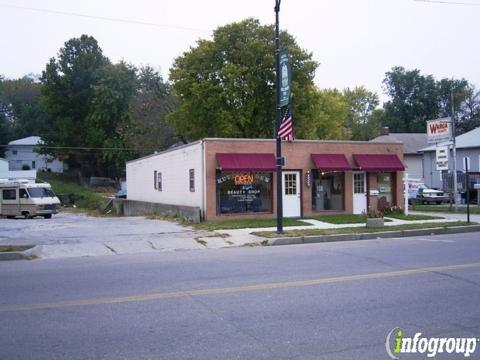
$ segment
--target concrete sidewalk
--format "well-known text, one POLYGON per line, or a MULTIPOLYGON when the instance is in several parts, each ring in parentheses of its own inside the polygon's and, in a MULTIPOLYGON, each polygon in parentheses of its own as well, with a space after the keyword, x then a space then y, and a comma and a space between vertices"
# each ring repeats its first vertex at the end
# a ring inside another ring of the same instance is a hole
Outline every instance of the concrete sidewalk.
MULTIPOLYGON (((216 230, 215 232, 219 234, 227 234, 229 239, 233 244, 235 246, 241 246, 247 244, 260 244, 266 240, 266 238, 261 237, 251 234, 254 232, 273 232, 277 230, 276 227, 268 227, 266 228, 251 228, 227 230, 216 230)), ((284 227, 284 231, 294 230, 315 229, 332 229, 351 228, 353 227, 364 228, 366 223, 347 224, 334 224, 312 219, 300 219, 304 222, 311 225, 299 226, 290 226, 284 227)), ((390 220, 390 222, 384 222, 385 227, 409 224, 437 223, 442 224, 446 222, 454 222, 459 221, 453 217, 449 218, 445 217, 441 219, 407 221, 386 217, 384 218, 390 220)), ((439 217, 443 217, 444 213, 440 214, 427 214, 429 215, 439 217)), ((480 223, 480 215, 478 220, 480 223)), ((417 213, 420 215, 423 213, 417 213)))

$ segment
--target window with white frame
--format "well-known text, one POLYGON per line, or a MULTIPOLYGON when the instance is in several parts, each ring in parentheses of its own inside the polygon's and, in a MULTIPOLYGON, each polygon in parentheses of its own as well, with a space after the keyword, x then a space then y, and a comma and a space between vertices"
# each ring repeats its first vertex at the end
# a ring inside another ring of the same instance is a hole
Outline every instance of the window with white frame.
POLYGON ((195 192, 195 174, 194 169, 189 169, 189 182, 190 192, 195 192))

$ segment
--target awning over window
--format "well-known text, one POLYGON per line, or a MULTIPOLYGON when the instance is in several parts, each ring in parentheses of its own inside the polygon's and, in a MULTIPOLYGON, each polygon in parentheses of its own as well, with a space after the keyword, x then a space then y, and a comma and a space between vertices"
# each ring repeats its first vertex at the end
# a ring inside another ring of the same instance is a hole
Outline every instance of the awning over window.
POLYGON ((274 154, 268 153, 251 153, 247 154, 243 153, 217 153, 216 156, 219 168, 223 171, 263 171, 268 172, 275 171, 276 167, 274 154))
POLYGON ((345 155, 341 154, 312 154, 311 156, 313 161, 315 165, 318 170, 331 171, 345 171, 352 170, 352 167, 346 159, 345 155))
POLYGON ((404 171, 405 167, 396 154, 354 154, 353 157, 355 161, 361 170, 373 172, 384 171, 404 171))

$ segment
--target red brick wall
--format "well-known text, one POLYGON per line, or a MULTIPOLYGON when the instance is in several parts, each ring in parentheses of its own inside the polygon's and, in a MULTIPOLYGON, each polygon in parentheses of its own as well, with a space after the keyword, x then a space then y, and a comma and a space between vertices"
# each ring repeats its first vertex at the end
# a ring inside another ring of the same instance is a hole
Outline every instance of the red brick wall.
MULTIPOLYGON (((398 143, 380 143, 337 141, 308 141, 298 140, 298 141, 282 143, 282 154, 285 158, 286 163, 283 170, 300 170, 301 184, 302 213, 304 217, 312 214, 311 188, 306 187, 304 179, 306 172, 315 168, 311 158, 311 154, 344 154, 351 165, 356 166, 352 154, 396 154, 403 162, 403 145, 398 143)), ((272 188, 273 195, 273 214, 229 215, 216 215, 216 186, 215 181, 217 164, 216 153, 271 153, 275 155, 275 140, 214 139, 205 139, 206 185, 206 220, 225 218, 244 218, 275 217, 276 209, 276 179, 274 174, 272 188)), ((348 170, 345 174, 344 200, 345 210, 341 212, 327 212, 330 213, 353 213, 353 195, 352 172, 348 170)), ((402 184, 403 172, 398 172, 396 178, 396 197, 397 205, 403 206, 403 188, 402 184)), ((376 174, 369 174, 370 188, 376 189, 376 174)), ((376 204, 376 197, 369 197, 370 205, 376 204)))

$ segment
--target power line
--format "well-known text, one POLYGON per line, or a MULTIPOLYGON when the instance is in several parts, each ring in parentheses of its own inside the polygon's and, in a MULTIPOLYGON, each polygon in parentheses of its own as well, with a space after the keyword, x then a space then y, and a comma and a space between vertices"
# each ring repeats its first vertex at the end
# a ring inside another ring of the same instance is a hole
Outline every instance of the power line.
MULTIPOLYGON (((32 147, 39 149, 48 149, 75 150, 83 150, 90 151, 94 150, 94 151, 98 150, 103 151, 136 151, 136 149, 122 148, 107 148, 85 147, 76 147, 58 146, 28 145, 0 145, 0 147, 9 147, 13 148, 32 147)), ((21 152, 25 150, 19 150, 21 152)))
POLYGON ((113 18, 94 15, 85 14, 70 12, 54 10, 38 8, 26 7, 21 6, 4 4, 0 4, 0 7, 16 9, 33 11, 52 14, 79 17, 92 19, 106 21, 126 23, 131 24, 138 25, 151 26, 163 28, 182 30, 189 31, 199 31, 206 32, 211 31, 205 29, 182 26, 162 24, 142 21, 117 18, 113 18))
POLYGON ((415 0, 413 1, 420 2, 431 3, 447 5, 451 5, 470 6, 480 6, 480 3, 464 2, 445 1, 439 0, 415 0))

